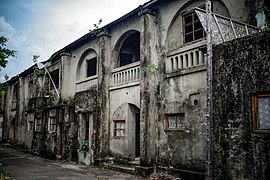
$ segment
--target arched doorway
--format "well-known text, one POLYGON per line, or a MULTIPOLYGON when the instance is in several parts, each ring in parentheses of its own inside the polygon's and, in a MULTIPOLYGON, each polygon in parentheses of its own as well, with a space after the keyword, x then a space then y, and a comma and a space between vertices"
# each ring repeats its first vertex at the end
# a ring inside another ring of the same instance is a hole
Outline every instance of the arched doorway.
POLYGON ((110 148, 113 155, 114 155, 133 158, 140 157, 140 110, 136 105, 128 103, 123 104, 117 108, 112 117, 112 136, 110 144, 110 148))

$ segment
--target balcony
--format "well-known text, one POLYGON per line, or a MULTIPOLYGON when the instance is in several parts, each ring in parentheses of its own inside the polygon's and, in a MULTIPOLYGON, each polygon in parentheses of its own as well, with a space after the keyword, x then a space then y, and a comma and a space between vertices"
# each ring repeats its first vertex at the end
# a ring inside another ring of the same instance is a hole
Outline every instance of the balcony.
POLYGON ((122 67, 117 68, 112 71, 111 77, 110 90, 112 89, 125 87, 128 86, 139 85, 140 83, 140 62, 136 62, 122 67))
POLYGON ((195 71, 200 69, 206 65, 206 58, 205 60, 203 49, 205 49, 205 44, 201 42, 200 43, 196 45, 192 45, 184 47, 179 51, 175 53, 168 56, 166 62, 166 73, 171 73, 183 70, 186 71, 190 70, 191 71, 195 71))

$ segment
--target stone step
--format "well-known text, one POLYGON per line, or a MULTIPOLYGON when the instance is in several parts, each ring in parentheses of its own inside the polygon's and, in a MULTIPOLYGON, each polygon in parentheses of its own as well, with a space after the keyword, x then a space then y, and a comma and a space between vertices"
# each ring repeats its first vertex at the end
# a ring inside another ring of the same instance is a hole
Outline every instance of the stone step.
POLYGON ((110 164, 106 167, 108 167, 108 169, 112 169, 113 170, 122 172, 130 174, 135 174, 135 167, 122 166, 120 165, 110 164))

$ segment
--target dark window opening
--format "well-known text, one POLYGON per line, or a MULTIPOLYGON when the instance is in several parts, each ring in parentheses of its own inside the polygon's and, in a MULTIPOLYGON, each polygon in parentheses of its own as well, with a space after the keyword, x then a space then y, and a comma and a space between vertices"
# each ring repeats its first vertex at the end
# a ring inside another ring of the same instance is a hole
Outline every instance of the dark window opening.
POLYGON ((89 119, 88 115, 85 123, 85 140, 87 140, 88 142, 89 138, 89 121, 88 117, 89 119))
POLYGON ((120 53, 120 66, 124 66, 132 63, 133 61, 133 55, 131 54, 124 53, 120 53))
POLYGON ((94 58, 87 60, 87 77, 89 77, 97 74, 97 59, 95 56, 94 58))
POLYGON ((58 69, 56 70, 55 70, 51 72, 50 73, 51 77, 53 82, 50 81, 50 88, 51 90, 54 89, 53 83, 54 83, 56 88, 59 88, 59 69, 58 69))
POLYGON ((141 33, 137 32, 128 37, 123 44, 120 50, 119 57, 120 62, 119 65, 120 67, 123 66, 136 62, 140 61, 140 34, 141 33))
POLYGON ((32 131, 33 129, 33 121, 28 121, 28 131, 32 131))
POLYGON ((260 94, 258 95, 254 95, 252 99, 253 103, 252 102, 253 116, 253 126, 254 132, 265 133, 270 133, 270 94, 260 94))
POLYGON ((17 82, 14 86, 13 93, 12 100, 17 100, 18 96, 17 98, 18 94, 18 84, 17 82))
POLYGON ((201 39, 206 37, 206 35, 201 23, 196 13, 194 12, 187 14, 183 16, 183 21, 184 39, 184 43, 186 43, 201 39))
POLYGON ((42 123, 42 119, 40 118, 36 118, 35 121, 35 131, 40 132, 41 131, 42 123))

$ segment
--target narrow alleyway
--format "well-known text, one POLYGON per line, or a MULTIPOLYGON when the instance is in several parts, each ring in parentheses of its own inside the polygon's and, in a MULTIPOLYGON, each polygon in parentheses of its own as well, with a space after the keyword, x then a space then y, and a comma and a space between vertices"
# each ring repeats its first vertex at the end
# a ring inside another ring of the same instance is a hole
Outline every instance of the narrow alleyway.
POLYGON ((0 169, 4 170, 12 179, 23 180, 52 180, 56 179, 61 180, 59 179, 80 180, 88 179, 97 180, 117 180, 134 179, 138 179, 144 180, 132 175, 122 173, 109 170, 90 167, 89 166, 76 164, 59 162, 59 161, 50 160, 28 154, 24 154, 24 153, 14 149, 6 148, 0 146, 0 169))

